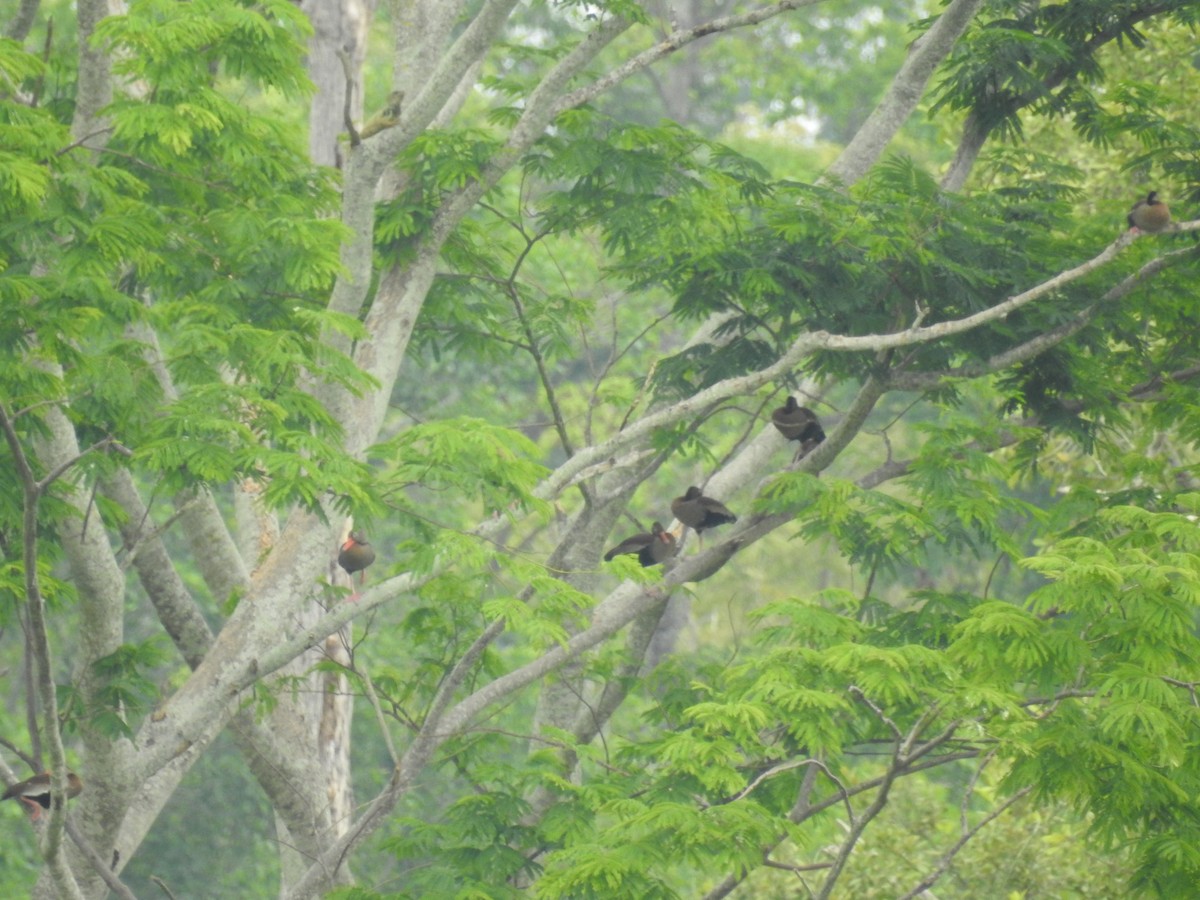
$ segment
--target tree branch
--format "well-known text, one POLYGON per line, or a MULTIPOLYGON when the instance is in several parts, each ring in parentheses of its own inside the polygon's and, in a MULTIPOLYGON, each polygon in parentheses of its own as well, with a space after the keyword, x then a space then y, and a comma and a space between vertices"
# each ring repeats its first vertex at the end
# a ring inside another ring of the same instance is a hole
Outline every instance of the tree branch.
POLYGON ((84 136, 108 132, 108 122, 101 117, 101 110, 112 102, 113 94, 111 63, 107 49, 93 45, 92 39, 96 26, 113 11, 108 0, 77 0, 76 9, 79 49, 79 63, 74 117, 71 131, 75 140, 82 140, 84 136))
POLYGON ((878 159, 884 148, 915 109, 935 68, 949 54, 955 43, 966 29, 982 4, 984 0, 952 0, 933 26, 912 45, 910 52, 883 99, 860 128, 842 153, 829 168, 826 176, 847 185, 855 183, 878 159))
MULTIPOLYGON (((929 390, 935 388, 944 380, 950 378, 977 378, 1000 371, 1033 358, 1071 338, 1092 322, 1102 307, 1122 298, 1153 276, 1174 265, 1189 261, 1200 254, 1200 248, 1192 247, 1169 252, 1146 263, 1136 272, 1128 276, 1102 295, 1100 299, 1057 327, 981 362, 968 364, 939 372, 894 372, 889 379, 889 387, 898 390, 929 390)), ((1179 223, 1179 229, 1186 232, 1200 227, 1200 219, 1192 222, 1179 223)))
POLYGON ((66 830, 68 834, 79 849, 92 865, 94 871, 113 893, 124 900, 138 900, 133 893, 112 871, 113 867, 110 861, 104 860, 85 838, 72 819, 69 816, 66 820, 66 830))
POLYGON ((1033 786, 1027 786, 1021 789, 982 819, 973 829, 965 830, 962 835, 942 857, 933 871, 917 885, 902 896, 899 900, 912 900, 929 889, 945 874, 956 855, 976 834, 1006 811, 1014 804, 1032 791, 1033 786))
POLYGON ((4 32, 5 36, 19 43, 23 42, 28 35, 36 16, 41 0, 20 0, 20 5, 16 13, 6 26, 4 32))
MULTIPOLYGON (((1158 3, 1135 9, 1118 18, 1110 17, 1107 27, 1095 33, 1080 47, 1069 48, 1065 61, 1048 72, 1037 86, 1009 99, 1005 106, 1005 111, 994 110, 989 118, 996 123, 1003 121, 1006 115, 1014 115, 1021 109, 1047 97, 1052 90, 1079 73, 1080 61, 1089 57, 1105 44, 1120 37, 1131 26, 1172 9, 1172 4, 1158 3)), ((942 190, 954 192, 961 190, 968 178, 976 160, 994 126, 986 124, 977 105, 966 117, 963 127, 963 135, 953 160, 941 182, 942 190)))
POLYGON ((48 820, 40 845, 40 851, 50 871, 53 880, 62 896, 82 899, 82 893, 62 854, 62 838, 66 824, 66 806, 68 771, 62 738, 45 613, 45 604, 40 588, 37 545, 39 505, 44 488, 35 476, 31 464, 6 408, 0 403, 0 424, 21 484, 23 509, 22 530, 24 581, 29 627, 29 645, 36 660, 36 687, 42 711, 41 737, 49 747, 51 774, 51 796, 59 802, 51 802, 48 820))

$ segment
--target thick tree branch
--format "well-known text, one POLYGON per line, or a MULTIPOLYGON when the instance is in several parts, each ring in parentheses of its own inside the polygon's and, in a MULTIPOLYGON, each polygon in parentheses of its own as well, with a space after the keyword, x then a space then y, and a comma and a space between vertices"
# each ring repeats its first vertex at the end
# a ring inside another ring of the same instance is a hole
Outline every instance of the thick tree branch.
POLYGON ((116 0, 77 0, 76 9, 79 49, 79 64, 72 135, 77 140, 108 133, 108 123, 101 115, 101 110, 113 101, 111 61, 107 48, 93 46, 92 40, 96 26, 106 16, 123 11, 123 5, 116 0))
POLYGON ((395 0, 392 12, 394 36, 393 65, 393 89, 403 91, 410 97, 416 97, 418 92, 439 77, 438 65, 456 25, 461 20, 467 0, 395 0))
POLYGON ((40 0, 20 0, 20 4, 16 13, 6 26, 4 32, 5 36, 19 43, 24 41, 32 27, 40 4, 40 0))
POLYGON ((847 185, 855 183, 878 159, 887 144, 915 109, 934 70, 949 53, 982 5, 983 0, 952 0, 933 26, 911 46, 910 52, 884 98, 871 114, 836 161, 830 167, 826 176, 847 185))
MULTIPOLYGON (((1049 293, 1061 285, 1087 274, 1110 260, 1134 239, 1126 232, 1094 258, 989 309, 960 320, 953 320, 889 335, 854 337, 818 332, 802 335, 779 362, 759 372, 722 381, 690 398, 646 416, 609 440, 582 450, 556 470, 534 493, 544 498, 553 497, 583 471, 601 462, 658 428, 699 413, 705 404, 753 390, 787 373, 807 353, 817 348, 864 351, 927 341, 957 333, 1003 318, 1010 312, 1049 293)), ((267 671, 303 642, 317 640, 349 620, 394 596, 396 591, 414 589, 420 580, 404 576, 370 590, 357 609, 339 608, 324 617, 306 634, 279 645, 259 663, 267 666, 267 671)), ((705 551, 702 566, 694 556, 676 578, 672 572, 669 585, 715 573, 739 547, 762 536, 786 521, 786 516, 753 517, 732 538, 705 551)), ((844 445, 835 430, 834 435, 805 458, 797 468, 817 472, 833 459, 844 445)), ((580 635, 579 653, 598 642, 594 628, 580 635)), ((634 602, 619 589, 600 604, 599 610, 611 602, 621 604, 634 602)), ((622 627, 642 610, 637 606, 635 612, 628 609, 614 629, 622 627)), ((549 667, 533 675, 532 682, 564 661, 559 659, 543 663, 549 667)), ((841 423, 850 436, 862 423, 856 414, 855 421, 841 423)), ((476 532, 482 534, 493 525, 485 523, 476 532)), ((874 401, 862 405, 863 418, 874 401)))
MULTIPOLYGON (((581 471, 619 454, 631 445, 642 441, 655 430, 700 414, 704 408, 733 396, 749 393, 792 372, 805 357, 819 350, 847 352, 873 352, 930 342, 963 333, 1003 319, 1011 313, 1094 271, 1113 259, 1136 238, 1126 231, 1095 257, 987 309, 968 316, 887 334, 858 336, 839 335, 823 331, 808 332, 800 335, 777 362, 756 372, 723 380, 686 399, 648 414, 609 439, 581 450, 556 469, 538 489, 539 497, 554 496, 576 479, 581 471)), ((824 443, 811 454, 819 459, 829 451, 824 443)))
POLYGON ((122 468, 106 484, 104 492, 125 509, 126 515, 121 530, 125 545, 133 555, 135 568, 164 628, 189 666, 193 668, 199 665, 213 641, 213 635, 204 617, 178 573, 158 533, 153 530, 153 522, 128 471, 122 468))
MULTIPOLYGON (((180 493, 174 500, 181 527, 180 533, 188 543, 193 559, 213 596, 219 602, 225 602, 233 593, 245 594, 249 588, 250 578, 245 562, 210 491, 204 487, 199 486, 180 493)), ((167 366, 159 337, 151 328, 135 323, 129 330, 130 336, 144 347, 143 358, 153 374, 166 400, 172 402, 178 399, 179 394, 167 366)), ((126 497, 133 503, 133 497, 126 497)))
MULTIPOLYGON (((375 192, 380 178, 399 150, 424 129, 439 113, 458 86, 461 76, 486 53, 504 21, 519 0, 486 0, 483 7, 440 60, 424 87, 405 106, 396 127, 387 130, 358 146, 349 156, 345 170, 341 219, 350 232, 350 238, 342 246, 341 261, 345 274, 339 276, 331 294, 329 309, 351 315, 358 315, 370 287, 373 264, 373 240, 375 209, 375 192)), ((345 337, 331 332, 325 338, 332 346, 346 349, 348 342, 345 337)), ((381 378, 381 383, 392 384, 392 380, 381 378)))

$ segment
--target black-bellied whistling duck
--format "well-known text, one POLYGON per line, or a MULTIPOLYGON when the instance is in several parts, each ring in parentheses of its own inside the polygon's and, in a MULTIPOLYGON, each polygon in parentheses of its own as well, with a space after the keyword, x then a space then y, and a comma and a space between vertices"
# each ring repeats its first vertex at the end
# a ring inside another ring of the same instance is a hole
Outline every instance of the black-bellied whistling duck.
POLYGON ((800 459, 826 439, 826 435, 814 412, 806 407, 799 406, 794 397, 789 396, 783 406, 776 409, 772 414, 772 421, 777 430, 788 440, 801 442, 796 458, 800 459))
POLYGON ((675 536, 658 522, 654 522, 650 533, 640 533, 626 539, 605 554, 604 561, 611 561, 616 555, 637 554, 642 567, 651 567, 675 556, 677 552, 677 546, 675 536))
POLYGON ((699 488, 691 486, 683 496, 673 500, 671 506, 672 512, 679 521, 693 528, 699 533, 706 529, 737 521, 737 516, 717 500, 704 496, 699 488))
POLYGON ((1127 221, 1131 229, 1142 232, 1155 233, 1163 231, 1170 223, 1170 213, 1167 204, 1157 199, 1157 192, 1151 191, 1144 200, 1139 200, 1132 208, 1127 217, 1127 221))
POLYGON ((338 563, 347 573, 351 578, 352 584, 354 574, 359 572, 359 590, 353 592, 348 599, 353 602, 358 600, 365 577, 363 570, 373 563, 376 555, 369 542, 363 539, 361 533, 352 530, 342 545, 338 555, 338 563))
MULTIPOLYGON (((0 800, 16 799, 29 807, 31 820, 38 821, 43 810, 49 810, 51 803, 51 776, 49 772, 44 772, 6 788, 0 800)), ((68 772, 67 783, 67 797, 72 798, 78 795, 82 790, 83 785, 79 777, 74 772, 68 772)))

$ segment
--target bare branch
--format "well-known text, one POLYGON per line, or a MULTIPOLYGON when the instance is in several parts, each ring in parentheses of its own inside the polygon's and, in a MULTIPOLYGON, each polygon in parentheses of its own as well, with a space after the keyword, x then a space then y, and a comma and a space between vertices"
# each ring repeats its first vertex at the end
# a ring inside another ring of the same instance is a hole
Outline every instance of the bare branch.
POLYGON ((840 847, 829 872, 820 890, 816 895, 817 900, 827 900, 831 893, 853 850, 868 824, 885 808, 892 785, 901 774, 904 765, 897 752, 882 780, 870 805, 857 819, 851 821, 848 833, 840 847))
MULTIPOLYGON (((448 99, 457 89, 461 76, 477 62, 491 45, 492 39, 519 0, 486 0, 481 9, 438 61, 437 67, 404 110, 396 128, 387 130, 379 140, 361 144, 346 162, 343 193, 342 220, 353 236, 342 246, 341 264, 346 272, 338 278, 330 297, 329 309, 353 315, 358 314, 372 284, 375 190, 381 176, 394 159, 396 152, 424 128, 439 114, 448 99)), ((344 340, 331 335, 326 339, 334 346, 344 346, 344 340)), ((390 385, 392 379, 380 376, 381 381, 390 385)))
POLYGON ((518 226, 518 230, 526 244, 514 262, 509 277, 505 283, 505 288, 513 305, 527 342, 528 350, 534 360, 545 397, 551 411, 560 443, 567 456, 573 455, 574 448, 566 429, 565 420, 546 366, 544 358, 524 307, 516 279, 524 262, 539 240, 545 236, 545 232, 529 237, 524 229, 518 226))
POLYGON ((150 599, 163 627, 188 665, 193 668, 197 667, 212 644, 214 637, 201 611, 180 576, 162 541, 159 528, 145 534, 145 526, 151 515, 142 501, 130 473, 123 468, 104 484, 105 494, 121 506, 127 515, 121 525, 121 532, 126 544, 138 550, 131 557, 142 585, 150 599))
MULTIPOLYGON (((99 449, 114 445, 120 447, 114 439, 109 437, 95 443, 72 457, 61 462, 56 466, 35 485, 39 494, 44 492, 47 487, 63 475, 67 471, 88 455, 99 449)), ((126 456, 130 452, 125 448, 121 448, 126 456)))
MULTIPOLYGON (((729 803, 736 802, 746 797, 761 784, 776 775, 801 767, 810 766, 820 770, 837 786, 843 795, 847 793, 845 787, 832 773, 825 764, 813 758, 798 760, 791 760, 774 766, 756 776, 746 787, 724 802, 729 803)), ((849 818, 853 820, 853 813, 848 809, 849 818)))
POLYGON ((587 86, 563 95, 555 105, 554 114, 588 102, 634 74, 699 39, 710 35, 755 25, 784 13, 816 5, 824 0, 781 0, 773 4, 743 13, 717 18, 689 28, 674 30, 654 46, 640 53, 587 86))
MULTIPOLYGON (((881 786, 887 775, 866 781, 847 789, 838 782, 839 790, 834 794, 815 804, 799 804, 789 814, 789 818, 793 823, 798 824, 827 809, 840 803, 847 802, 849 798, 881 786)), ((977 757, 979 752, 973 750, 958 752, 912 764, 905 766, 903 775, 910 775, 953 762, 977 757)), ((732 892, 749 874, 747 869, 736 875, 730 875, 719 885, 705 895, 704 900, 719 900, 732 892)), ((768 853, 789 837, 789 833, 783 832, 763 850, 768 853)))
POLYGON ((400 758, 396 750, 383 708, 373 683, 368 672, 364 666, 354 669, 362 679, 366 695, 371 704, 376 716, 379 727, 391 760, 394 766, 399 766, 400 758))
POLYGON ((953 0, 930 29, 912 45, 909 54, 885 96, 827 172, 827 176, 845 184, 853 184, 876 162, 885 147, 916 107, 935 68, 949 53, 982 4, 983 0, 953 0))
POLYGON ((1032 791, 1032 786, 1027 786, 1021 789, 982 819, 976 826, 963 834, 942 857, 933 871, 916 886, 900 898, 900 900, 911 900, 928 890, 945 874, 957 853, 981 830, 1005 812, 1014 804, 1032 791))
MULTIPOLYGON (((42 713, 41 738, 48 744, 51 769, 51 795, 61 798, 66 797, 68 772, 61 732, 43 597, 38 572, 38 511, 43 488, 39 485, 19 437, 4 406, 0 403, 0 426, 13 459, 22 490, 23 518, 22 522, 23 562, 28 622, 28 644, 36 661, 35 680, 42 713)), ((40 848, 56 887, 63 896, 82 899, 82 893, 62 854, 62 838, 66 823, 66 803, 51 803, 48 820, 40 848)))
POLYGON ((91 864, 94 870, 114 894, 124 900, 138 900, 133 893, 114 873, 111 861, 104 860, 85 838, 72 819, 68 817, 66 821, 66 831, 76 845, 91 864))
POLYGON ((343 125, 347 131, 350 146, 353 150, 361 144, 361 138, 354 122, 353 109, 355 78, 354 63, 349 53, 343 47, 336 48, 336 54, 341 64, 343 72, 345 87, 343 102, 343 125))
POLYGON ((19 43, 24 41, 28 35, 36 16, 41 0, 21 0, 20 5, 16 13, 6 26, 4 32, 5 36, 19 43))
MULTIPOLYGON (((1200 248, 1192 247, 1170 252, 1151 260, 1109 290, 1098 300, 1062 324, 1027 341, 983 361, 940 372, 894 372, 889 380, 889 387, 899 390, 931 390, 946 378, 976 378, 1004 370, 1019 363, 1033 358, 1072 337, 1092 322, 1102 307, 1122 298, 1153 276, 1174 265, 1189 261, 1200 253, 1200 248)), ((1200 227, 1200 219, 1193 222, 1179 223, 1179 230, 1185 231, 1200 227)))
MULTIPOLYGON (((657 429, 694 415, 708 406, 737 394, 748 393, 789 373, 807 356, 819 350, 842 352, 872 352, 926 343, 966 332, 993 322, 1001 321, 1013 312, 1051 293, 1063 285, 1082 278, 1112 260, 1136 238, 1126 231, 1096 256, 992 307, 962 318, 887 334, 859 336, 837 335, 822 330, 801 334, 777 362, 756 372, 723 380, 677 403, 648 414, 608 440, 581 450, 557 469, 538 489, 538 496, 551 497, 574 480, 581 470, 616 455, 630 445, 640 441, 657 429)), ((835 455, 828 440, 806 457, 801 468, 810 472, 810 461, 819 468, 835 455)), ((1200 228, 1200 220, 1194 223, 1180 223, 1179 231, 1200 228)))
POLYGON ((904 740, 904 735, 895 722, 875 703, 856 685, 850 685, 847 691, 865 705, 885 724, 895 737, 897 742, 897 753, 900 753, 900 745, 904 740))

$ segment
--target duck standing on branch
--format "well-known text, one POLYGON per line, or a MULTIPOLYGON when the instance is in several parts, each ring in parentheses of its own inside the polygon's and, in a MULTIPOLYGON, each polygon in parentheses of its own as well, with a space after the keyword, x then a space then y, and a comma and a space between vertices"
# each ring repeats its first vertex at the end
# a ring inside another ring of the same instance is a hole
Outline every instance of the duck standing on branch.
MULTIPOLYGON (((40 818, 42 810, 49 810, 51 803, 51 776, 49 772, 45 772, 8 787, 0 800, 16 799, 29 807, 31 820, 36 821, 40 818)), ((82 782, 74 772, 68 772, 67 798, 73 798, 82 791, 82 782)))
POLYGON ((604 561, 610 561, 617 555, 636 554, 643 567, 651 567, 675 556, 677 552, 676 537, 658 522, 654 522, 650 533, 640 533, 626 539, 605 554, 604 561))
POLYGON ((1170 213, 1167 204, 1157 199, 1157 192, 1151 191, 1144 200, 1139 200, 1132 208, 1127 217, 1127 221, 1131 229, 1137 232, 1157 233, 1163 231, 1170 223, 1170 213))
POLYGON ((800 442, 800 446, 795 459, 801 459, 827 438, 813 410, 806 407, 799 406, 794 397, 788 396, 784 406, 777 408, 772 414, 772 421, 777 430, 788 440, 800 442))
POLYGON ((352 602, 356 602, 359 598, 365 577, 363 570, 373 563, 376 555, 369 542, 365 541, 360 533, 352 530, 342 545, 338 555, 338 563, 349 575, 353 585, 353 577, 355 573, 359 573, 359 590, 353 592, 348 599, 352 602))
POLYGON ((699 533, 706 529, 737 521, 737 516, 717 500, 704 496, 699 487, 691 486, 684 495, 673 500, 671 506, 672 512, 679 521, 693 528, 699 533))

